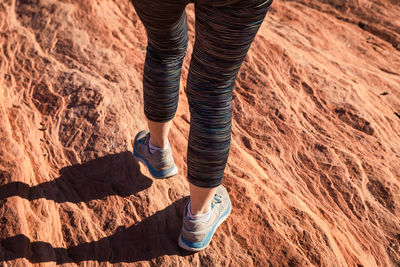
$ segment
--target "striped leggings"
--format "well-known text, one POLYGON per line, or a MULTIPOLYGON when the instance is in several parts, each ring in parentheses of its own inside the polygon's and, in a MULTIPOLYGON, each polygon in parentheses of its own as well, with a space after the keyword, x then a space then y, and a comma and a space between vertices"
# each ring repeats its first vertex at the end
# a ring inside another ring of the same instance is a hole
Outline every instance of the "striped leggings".
MULTIPOLYGON (((194 0, 196 20, 195 24, 196 34, 187 82, 187 88, 186 93, 188 98, 190 115, 190 129, 187 155, 188 175, 189 182, 199 187, 212 188, 221 184, 230 149, 232 110, 232 94, 239 69, 256 34, 273 0, 194 0)), ((187 0, 131 0, 139 17, 146 28, 148 41, 143 78, 144 102, 144 111, 147 118, 152 121, 159 122, 166 122, 172 120, 177 110, 181 69, 188 42, 188 33, 185 6, 191 2, 187 0)))

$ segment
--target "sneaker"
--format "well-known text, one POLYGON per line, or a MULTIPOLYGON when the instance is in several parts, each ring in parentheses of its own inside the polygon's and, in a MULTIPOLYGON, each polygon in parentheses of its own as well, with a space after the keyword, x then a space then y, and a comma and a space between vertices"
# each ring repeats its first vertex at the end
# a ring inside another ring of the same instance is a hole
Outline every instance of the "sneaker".
POLYGON ((149 149, 150 131, 144 130, 138 133, 135 138, 134 143, 134 154, 135 158, 145 164, 149 170, 152 176, 159 179, 172 177, 178 173, 178 169, 174 162, 171 147, 151 153, 149 149))
POLYGON ((231 211, 231 202, 228 194, 225 187, 220 185, 217 190, 211 205, 211 215, 208 221, 193 220, 188 217, 187 204, 184 211, 182 231, 181 232, 178 243, 180 247, 186 250, 193 251, 200 251, 206 248, 209 244, 216 230, 221 223, 226 220, 229 215, 231 211))

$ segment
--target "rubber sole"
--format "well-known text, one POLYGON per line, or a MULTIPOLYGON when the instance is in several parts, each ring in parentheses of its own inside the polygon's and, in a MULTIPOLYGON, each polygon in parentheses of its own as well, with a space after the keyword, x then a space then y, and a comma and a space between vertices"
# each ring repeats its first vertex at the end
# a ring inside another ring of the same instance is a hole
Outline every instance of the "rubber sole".
POLYGON ((182 240, 182 236, 180 234, 178 241, 179 248, 180 247, 188 251, 198 252, 203 250, 211 243, 213 235, 215 234, 215 232, 222 223, 227 219, 231 212, 231 203, 229 206, 229 212, 220 219, 212 234, 212 236, 208 242, 203 247, 199 248, 190 247, 185 244, 182 240))
POLYGON ((154 174, 151 169, 152 169, 148 162, 144 159, 135 153, 137 152, 135 150, 133 154, 136 159, 141 162, 146 166, 153 178, 158 179, 165 179, 170 178, 178 174, 178 169, 176 165, 174 163, 174 165, 169 173, 163 176, 159 176, 155 175, 154 174))

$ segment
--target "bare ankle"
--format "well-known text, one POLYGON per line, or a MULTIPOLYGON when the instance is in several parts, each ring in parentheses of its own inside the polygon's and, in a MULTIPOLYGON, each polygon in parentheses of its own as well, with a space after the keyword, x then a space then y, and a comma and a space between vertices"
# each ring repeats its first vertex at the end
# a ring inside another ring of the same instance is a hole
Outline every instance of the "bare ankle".
POLYGON ((150 141, 153 145, 158 147, 161 148, 167 147, 168 143, 168 134, 172 124, 172 120, 167 122, 156 122, 148 120, 147 120, 150 133, 150 141))
POLYGON ((161 148, 165 148, 168 147, 168 139, 166 138, 162 139, 164 138, 157 138, 153 137, 150 133, 150 143, 154 146, 161 148))
POLYGON ((191 199, 191 213, 194 215, 207 213, 211 208, 211 204, 212 200, 213 199, 217 188, 204 188, 196 186, 190 183, 189 184, 191 199))
POLYGON ((211 210, 211 205, 207 205, 208 203, 207 204, 200 207, 195 207, 197 206, 192 204, 194 203, 191 203, 190 206, 190 211, 192 215, 195 215, 204 214, 211 210))

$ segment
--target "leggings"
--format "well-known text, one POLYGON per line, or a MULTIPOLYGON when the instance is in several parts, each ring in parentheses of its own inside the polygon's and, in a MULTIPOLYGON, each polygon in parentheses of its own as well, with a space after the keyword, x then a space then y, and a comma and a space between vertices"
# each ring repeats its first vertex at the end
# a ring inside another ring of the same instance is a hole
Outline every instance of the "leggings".
MULTIPOLYGON (((230 149, 232 112, 232 94, 239 69, 256 34, 273 0, 194 0, 196 20, 195 24, 196 34, 187 82, 186 94, 188 98, 190 117, 190 128, 187 155, 188 171, 187 175, 189 182, 196 186, 206 188, 212 188, 221 184, 230 149)), ((148 39, 143 77, 144 111, 147 119, 156 122, 166 122, 173 119, 177 110, 181 69, 188 42, 188 33, 185 7, 191 2, 187 0, 131 0, 138 15, 145 27, 148 39)))

